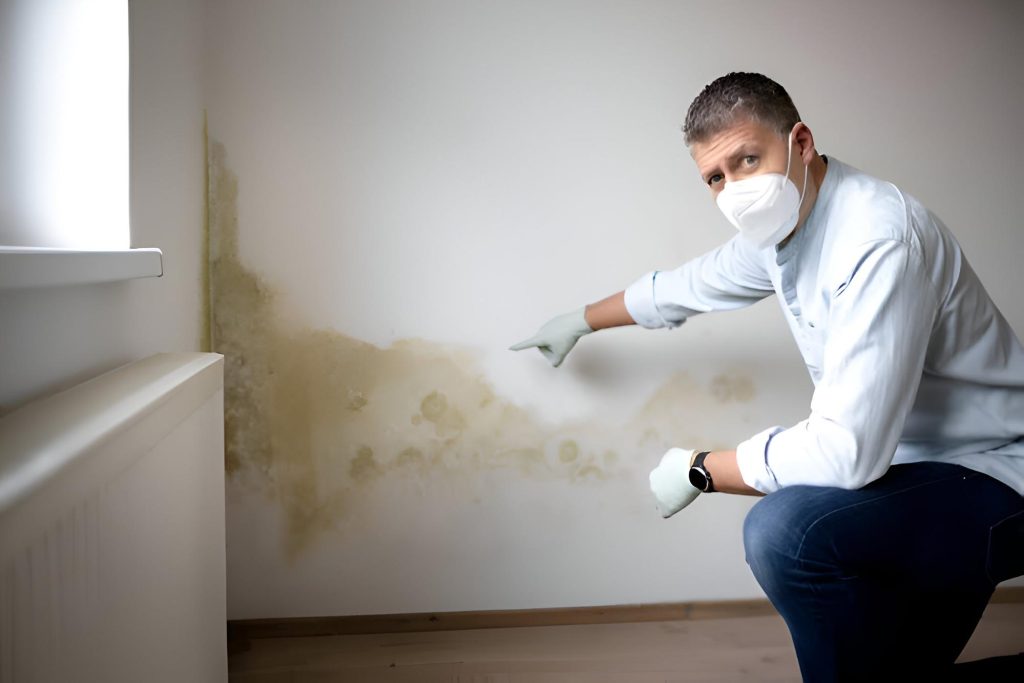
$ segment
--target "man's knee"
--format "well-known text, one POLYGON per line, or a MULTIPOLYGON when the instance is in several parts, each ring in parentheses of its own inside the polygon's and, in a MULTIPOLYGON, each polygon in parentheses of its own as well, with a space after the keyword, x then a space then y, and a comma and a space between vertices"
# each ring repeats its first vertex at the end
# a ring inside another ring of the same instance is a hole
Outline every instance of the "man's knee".
POLYGON ((810 499, 816 487, 793 486, 781 489, 759 500, 748 513, 744 521, 743 534, 746 561, 762 586, 780 571, 793 567, 804 550, 807 532, 822 515, 810 499))

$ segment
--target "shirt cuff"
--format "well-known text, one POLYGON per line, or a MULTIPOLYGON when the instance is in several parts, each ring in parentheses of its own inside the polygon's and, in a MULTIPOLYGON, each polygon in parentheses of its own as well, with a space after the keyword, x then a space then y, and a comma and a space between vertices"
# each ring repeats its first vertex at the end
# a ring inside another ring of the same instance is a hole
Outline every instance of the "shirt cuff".
POLYGON ((736 450, 737 465, 744 483, 753 488, 763 493, 770 493, 781 488, 769 464, 769 446, 773 437, 780 432, 784 431, 783 427, 775 426, 755 435, 740 444, 736 450))
POLYGON ((669 327, 677 327, 680 323, 671 323, 663 318, 657 307, 654 288, 655 281, 660 271, 655 270, 646 274, 627 287, 624 293, 624 301, 628 312, 635 322, 642 327, 650 329, 669 327))

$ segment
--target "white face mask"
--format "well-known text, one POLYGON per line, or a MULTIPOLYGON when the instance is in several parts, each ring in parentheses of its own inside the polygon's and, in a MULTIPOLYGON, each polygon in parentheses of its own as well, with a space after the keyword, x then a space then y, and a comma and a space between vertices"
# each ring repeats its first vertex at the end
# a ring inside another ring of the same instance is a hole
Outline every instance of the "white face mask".
POLYGON ((792 130, 788 138, 787 173, 764 173, 740 180, 729 181, 717 196, 716 203, 725 216, 737 229, 742 236, 761 248, 778 244, 795 228, 806 189, 808 170, 805 163, 803 190, 798 194, 795 184, 788 178, 792 148, 792 130))

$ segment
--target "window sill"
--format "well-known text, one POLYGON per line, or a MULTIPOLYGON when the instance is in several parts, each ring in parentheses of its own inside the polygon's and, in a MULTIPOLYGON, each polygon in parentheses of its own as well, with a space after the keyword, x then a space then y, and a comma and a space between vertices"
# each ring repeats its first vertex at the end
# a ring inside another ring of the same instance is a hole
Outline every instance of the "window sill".
POLYGON ((159 277, 163 274, 161 249, 147 248, 106 251, 90 251, 28 247, 0 247, 0 290, 6 290, 108 282, 147 277, 159 277))

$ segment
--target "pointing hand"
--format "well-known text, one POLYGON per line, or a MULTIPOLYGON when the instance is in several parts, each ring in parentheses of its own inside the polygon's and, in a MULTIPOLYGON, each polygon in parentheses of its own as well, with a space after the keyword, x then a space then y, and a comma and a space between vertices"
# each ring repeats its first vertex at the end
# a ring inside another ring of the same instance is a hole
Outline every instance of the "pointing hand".
POLYGON ((554 367, 558 367, 581 337, 594 331, 585 320, 585 306, 575 311, 557 316, 544 324, 534 336, 512 346, 510 350, 517 351, 529 348, 536 347, 548 360, 554 367))

